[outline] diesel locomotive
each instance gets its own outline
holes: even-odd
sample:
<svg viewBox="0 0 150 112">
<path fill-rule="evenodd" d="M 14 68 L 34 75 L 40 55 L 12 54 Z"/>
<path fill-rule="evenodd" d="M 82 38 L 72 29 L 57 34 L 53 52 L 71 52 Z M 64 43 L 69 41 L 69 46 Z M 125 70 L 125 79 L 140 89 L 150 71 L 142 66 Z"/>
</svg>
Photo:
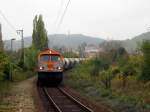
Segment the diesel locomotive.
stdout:
<svg viewBox="0 0 150 112">
<path fill-rule="evenodd" d="M 62 54 L 55 50 L 51 49 L 47 49 L 42 51 L 38 54 L 38 67 L 37 71 L 38 75 L 38 79 L 37 84 L 38 86 L 42 84 L 57 84 L 57 85 L 61 83 L 63 79 L 63 72 L 66 70 L 68 70 L 72 68 L 77 64 L 78 64 L 86 59 L 84 58 L 64 58 Z"/>
<path fill-rule="evenodd" d="M 39 53 L 38 58 L 38 81 L 37 81 L 39 85 L 39 81 L 41 83 L 53 83 L 57 84 L 61 83 L 61 82 L 63 78 L 64 65 L 63 63 L 64 57 L 61 55 L 62 54 L 52 49 L 47 49 Z"/>
</svg>

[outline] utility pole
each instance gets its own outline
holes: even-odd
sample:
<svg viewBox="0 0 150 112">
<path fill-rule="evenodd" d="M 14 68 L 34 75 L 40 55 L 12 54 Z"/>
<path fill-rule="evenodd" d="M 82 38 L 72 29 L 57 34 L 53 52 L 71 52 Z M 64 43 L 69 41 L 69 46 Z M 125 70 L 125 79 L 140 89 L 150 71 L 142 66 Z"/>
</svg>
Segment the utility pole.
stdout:
<svg viewBox="0 0 150 112">
<path fill-rule="evenodd" d="M 23 30 L 16 30 L 17 32 L 17 34 L 21 35 L 21 47 L 22 51 L 21 56 L 21 64 L 23 68 L 24 66 L 24 41 L 23 34 Z"/>
<path fill-rule="evenodd" d="M 13 41 L 17 39 L 13 38 L 11 40 L 11 53 L 13 50 Z"/>
<path fill-rule="evenodd" d="M 11 59 L 10 67 L 9 76 L 9 80 L 13 81 L 13 59 Z M 13 53 L 13 41 L 17 39 L 13 38 L 11 40 L 11 53 Z"/>
</svg>

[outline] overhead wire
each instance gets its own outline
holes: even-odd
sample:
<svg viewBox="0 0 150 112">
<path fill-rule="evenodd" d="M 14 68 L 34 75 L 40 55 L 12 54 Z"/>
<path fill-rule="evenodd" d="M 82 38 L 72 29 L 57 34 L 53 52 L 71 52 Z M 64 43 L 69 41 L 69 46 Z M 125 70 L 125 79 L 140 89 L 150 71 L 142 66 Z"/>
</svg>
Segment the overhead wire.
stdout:
<svg viewBox="0 0 150 112">
<path fill-rule="evenodd" d="M 67 4 L 63 13 L 57 26 L 56 32 L 57 31 L 58 31 L 60 27 L 61 23 L 62 25 L 63 20 L 68 8 L 71 1 L 72 0 L 68 0 Z"/>
<path fill-rule="evenodd" d="M 56 19 L 54 25 L 56 26 L 57 23 L 59 19 L 61 12 L 63 8 L 63 4 L 64 4 L 63 0 L 61 0 L 60 7 L 58 11 Z"/>
<path fill-rule="evenodd" d="M 0 9 L 0 14 L 9 26 L 14 32 L 14 33 L 16 36 L 17 38 L 18 36 L 18 35 L 15 28 L 11 23 L 10 21 L 9 23 L 9 21 L 2 11 Z"/>
<path fill-rule="evenodd" d="M 0 14 L 4 19 L 11 28 L 16 32 L 16 29 L 15 28 L 8 20 L 1 10 L 0 9 Z"/>
</svg>

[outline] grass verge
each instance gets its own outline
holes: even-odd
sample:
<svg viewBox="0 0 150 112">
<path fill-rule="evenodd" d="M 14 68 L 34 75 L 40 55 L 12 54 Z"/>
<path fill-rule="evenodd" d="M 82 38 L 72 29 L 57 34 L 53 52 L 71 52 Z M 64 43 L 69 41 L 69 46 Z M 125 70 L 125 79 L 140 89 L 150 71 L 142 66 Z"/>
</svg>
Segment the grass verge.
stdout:
<svg viewBox="0 0 150 112">
<path fill-rule="evenodd" d="M 77 66 L 73 69 L 67 73 L 68 78 L 67 79 L 65 82 L 65 83 L 73 88 L 79 92 L 80 92 L 80 94 L 89 98 L 90 99 L 100 103 L 101 104 L 105 105 L 108 107 L 113 108 L 111 109 L 115 112 L 149 112 L 150 110 L 150 104 L 149 100 L 150 96 L 150 86 L 145 87 L 141 84 L 134 79 L 136 78 L 129 77 L 127 86 L 125 87 L 127 88 L 122 89 L 120 85 L 121 85 L 121 80 L 117 77 L 112 80 L 112 85 L 110 89 L 107 89 L 101 84 L 100 79 L 99 77 L 95 77 L 91 76 L 90 71 L 91 67 L 90 62 L 86 62 L 82 64 Z"/>
</svg>

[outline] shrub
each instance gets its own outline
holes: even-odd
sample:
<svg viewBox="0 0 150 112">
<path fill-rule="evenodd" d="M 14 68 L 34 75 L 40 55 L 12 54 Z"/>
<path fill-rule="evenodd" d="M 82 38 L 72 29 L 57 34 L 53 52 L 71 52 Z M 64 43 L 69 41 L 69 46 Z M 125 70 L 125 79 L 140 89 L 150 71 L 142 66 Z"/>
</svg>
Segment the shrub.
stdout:
<svg viewBox="0 0 150 112">
<path fill-rule="evenodd" d="M 143 42 L 143 43 L 141 47 L 141 50 L 143 54 L 144 62 L 141 70 L 141 74 L 139 78 L 144 81 L 145 84 L 146 82 L 150 81 L 150 40 L 146 40 L 144 41 Z"/>
<path fill-rule="evenodd" d="M 39 51 L 33 47 L 29 47 L 31 48 L 27 48 L 25 54 L 25 68 L 28 70 L 34 70 L 36 66 L 37 62 L 37 55 Z"/>
<path fill-rule="evenodd" d="M 90 62 L 92 62 L 91 65 L 91 69 L 92 67 L 91 72 L 91 76 L 98 76 L 100 71 L 107 70 L 109 68 L 110 62 L 109 57 L 108 57 L 104 54 L 102 55 L 100 55 L 96 57 Z"/>
<path fill-rule="evenodd" d="M 113 75 L 111 69 L 110 69 L 106 71 L 102 71 L 100 74 L 100 80 L 105 87 L 106 88 L 110 88 L 111 86 L 111 80 L 113 79 Z"/>
</svg>

